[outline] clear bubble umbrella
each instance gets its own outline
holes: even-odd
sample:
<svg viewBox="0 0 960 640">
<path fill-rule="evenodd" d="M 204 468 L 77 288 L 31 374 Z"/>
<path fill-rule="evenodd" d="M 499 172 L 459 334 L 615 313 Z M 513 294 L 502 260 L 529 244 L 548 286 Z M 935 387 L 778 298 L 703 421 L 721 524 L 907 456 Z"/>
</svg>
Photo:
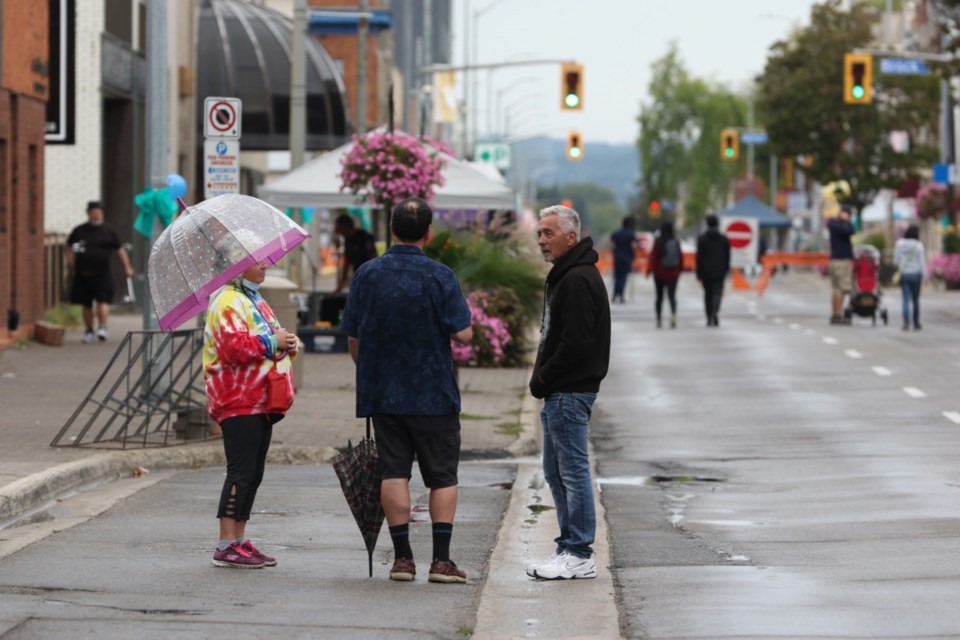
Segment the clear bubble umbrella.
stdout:
<svg viewBox="0 0 960 640">
<path fill-rule="evenodd" d="M 148 262 L 148 274 L 150 291 L 161 331 L 171 331 L 206 309 L 210 297 L 216 290 L 260 261 L 274 264 L 308 237 L 308 233 L 278 209 L 254 197 L 236 194 L 228 194 L 212 198 L 187 208 L 162 233 L 154 244 Z"/>
</svg>

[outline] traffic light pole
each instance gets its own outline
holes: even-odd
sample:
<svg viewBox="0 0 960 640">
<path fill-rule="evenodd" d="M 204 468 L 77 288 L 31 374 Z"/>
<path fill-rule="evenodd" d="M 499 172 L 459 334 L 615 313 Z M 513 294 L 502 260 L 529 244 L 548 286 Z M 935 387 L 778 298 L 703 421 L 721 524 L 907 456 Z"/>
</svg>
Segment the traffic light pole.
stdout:
<svg viewBox="0 0 960 640">
<path fill-rule="evenodd" d="M 749 183 L 750 193 L 753 193 L 754 165 L 754 144 L 751 143 L 747 145 L 748 147 L 748 171 L 747 175 Z M 754 131 L 754 100 L 752 94 L 748 99 L 748 131 Z"/>
</svg>

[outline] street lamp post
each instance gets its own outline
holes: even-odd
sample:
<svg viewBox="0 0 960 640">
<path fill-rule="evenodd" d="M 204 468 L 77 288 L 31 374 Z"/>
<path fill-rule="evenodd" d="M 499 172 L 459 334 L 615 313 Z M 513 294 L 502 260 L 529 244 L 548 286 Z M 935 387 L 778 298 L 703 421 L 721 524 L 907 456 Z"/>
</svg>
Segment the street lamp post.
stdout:
<svg viewBox="0 0 960 640">
<path fill-rule="evenodd" d="M 522 84 L 536 80 L 537 76 L 527 76 L 513 82 L 496 92 L 494 125 L 495 129 L 495 134 L 499 135 L 503 133 L 501 118 L 501 100 L 504 95 Z"/>
<path fill-rule="evenodd" d="M 478 26 L 479 18 L 486 14 L 503 0 L 493 0 L 483 7 L 473 11 L 473 53 L 472 60 L 475 65 L 478 59 L 478 45 L 479 41 L 478 30 Z M 473 139 L 476 140 L 478 127 L 477 108 L 479 87 L 478 86 L 478 76 L 475 72 L 473 75 L 473 85 L 471 93 L 472 101 L 470 110 L 472 113 L 472 129 Z M 488 83 L 491 78 L 488 74 Z"/>
</svg>

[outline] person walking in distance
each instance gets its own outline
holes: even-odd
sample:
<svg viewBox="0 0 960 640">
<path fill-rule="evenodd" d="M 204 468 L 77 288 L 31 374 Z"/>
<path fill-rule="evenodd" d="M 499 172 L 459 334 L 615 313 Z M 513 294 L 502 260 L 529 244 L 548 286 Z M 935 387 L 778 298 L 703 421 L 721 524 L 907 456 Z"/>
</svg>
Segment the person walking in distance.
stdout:
<svg viewBox="0 0 960 640">
<path fill-rule="evenodd" d="M 728 239 L 719 231 L 719 221 L 716 215 L 711 214 L 706 217 L 707 230 L 698 238 L 696 260 L 696 273 L 704 291 L 704 300 L 707 326 L 718 327 L 720 323 L 718 317 L 722 298 L 725 279 L 730 269 L 730 247 Z"/>
<path fill-rule="evenodd" d="M 896 241 L 894 251 L 894 261 L 900 273 L 900 283 L 902 291 L 902 303 L 903 331 L 909 330 L 911 317 L 910 308 L 912 302 L 912 318 L 914 330 L 921 330 L 919 301 L 922 283 L 926 273 L 926 263 L 924 246 L 919 240 L 919 227 L 915 224 L 911 224 L 906 231 L 904 237 Z"/>
<path fill-rule="evenodd" d="M 127 278 L 133 277 L 133 272 L 128 255 L 115 231 L 104 223 L 104 215 L 100 202 L 92 201 L 87 204 L 88 221 L 74 228 L 68 237 L 66 245 L 66 262 L 74 274 L 69 297 L 71 303 L 81 305 L 85 329 L 83 342 L 89 344 L 97 340 L 104 341 L 108 338 L 108 325 L 109 307 L 114 295 L 114 284 L 110 269 L 110 256 L 115 252 L 120 260 Z M 94 334 L 94 312 L 99 326 Z"/>
<path fill-rule="evenodd" d="M 346 214 L 342 214 L 335 220 L 334 233 L 344 238 L 344 249 L 340 267 L 340 275 L 334 293 L 339 293 L 347 288 L 350 279 L 351 273 L 355 274 L 362 264 L 376 257 L 377 253 L 374 236 L 363 229 L 356 228 L 353 218 Z"/>
<path fill-rule="evenodd" d="M 854 227 L 851 221 L 851 209 L 845 204 L 837 216 L 828 220 L 827 227 L 829 232 L 830 250 L 830 257 L 828 268 L 832 291 L 831 302 L 831 314 L 830 324 L 850 324 L 850 319 L 843 316 L 842 312 L 844 297 L 852 292 L 853 280 L 853 252 L 851 238 L 855 231 Z"/>
<path fill-rule="evenodd" d="M 580 218 L 575 210 L 561 205 L 542 209 L 537 230 L 538 243 L 545 261 L 553 265 L 546 279 L 544 306 L 540 343 L 529 386 L 533 396 L 544 401 L 540 416 L 543 434 L 543 459 L 544 475 L 554 499 L 559 527 L 554 555 L 544 561 L 529 565 L 526 569 L 527 576 L 546 580 L 592 578 L 597 576 L 592 546 L 595 538 L 596 515 L 588 449 L 589 418 L 602 381 L 608 370 L 611 334 L 611 318 L 606 286 L 596 266 L 599 258 L 591 239 L 580 237 Z"/>
<path fill-rule="evenodd" d="M 627 280 L 631 271 L 634 258 L 639 245 L 634 227 L 635 223 L 633 218 L 628 216 L 623 219 L 621 228 L 611 234 L 610 242 L 613 255 L 614 277 L 614 289 L 612 298 L 613 302 L 625 303 L 624 294 Z"/>
<path fill-rule="evenodd" d="M 677 314 L 676 289 L 679 277 L 682 272 L 682 249 L 679 241 L 675 236 L 673 223 L 665 220 L 661 225 L 659 234 L 648 259 L 647 276 L 653 275 L 656 289 L 655 308 L 657 329 L 662 327 L 661 316 L 664 292 L 667 293 L 671 310 L 670 328 L 676 328 Z"/>
<path fill-rule="evenodd" d="M 433 213 L 426 201 L 408 197 L 393 208 L 390 225 L 394 243 L 385 254 L 363 264 L 353 278 L 340 327 L 348 337 L 348 348 L 356 365 L 357 417 L 372 416 L 382 475 L 381 500 L 396 554 L 389 574 L 390 580 L 414 581 L 416 568 L 409 538 L 411 499 L 408 485 L 415 456 L 425 485 L 430 489 L 429 507 L 433 532 L 433 553 L 428 578 L 429 582 L 464 583 L 467 575 L 450 559 L 450 545 L 457 504 L 461 401 L 453 366 L 451 339 L 468 344 L 473 338 L 471 312 L 453 270 L 427 257 L 422 250 L 430 234 Z"/>
</svg>

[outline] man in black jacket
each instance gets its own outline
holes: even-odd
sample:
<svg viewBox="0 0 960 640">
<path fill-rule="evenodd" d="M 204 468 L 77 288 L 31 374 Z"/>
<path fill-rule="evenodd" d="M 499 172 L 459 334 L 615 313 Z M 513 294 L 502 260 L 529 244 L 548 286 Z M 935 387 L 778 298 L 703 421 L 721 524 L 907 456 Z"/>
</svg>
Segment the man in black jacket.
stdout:
<svg viewBox="0 0 960 640">
<path fill-rule="evenodd" d="M 555 502 L 560 531 L 555 552 L 547 561 L 527 566 L 527 576 L 549 580 L 597 577 L 592 547 L 595 535 L 596 517 L 588 451 L 588 423 L 601 381 L 607 373 L 610 353 L 610 308 L 605 284 L 596 266 L 598 255 L 590 238 L 580 239 L 580 221 L 577 212 L 565 206 L 552 206 L 541 211 L 537 237 L 544 260 L 554 264 L 546 279 L 544 307 L 540 345 L 530 384 L 532 395 L 545 401 L 541 412 L 544 476 L 549 485 Z"/>
<path fill-rule="evenodd" d="M 718 315 L 723 292 L 724 282 L 730 267 L 730 247 L 728 239 L 719 231 L 719 221 L 716 215 L 711 214 L 706 218 L 707 230 L 698 238 L 696 260 L 696 274 L 704 290 L 705 311 L 707 318 L 707 326 L 719 327 Z"/>
</svg>

